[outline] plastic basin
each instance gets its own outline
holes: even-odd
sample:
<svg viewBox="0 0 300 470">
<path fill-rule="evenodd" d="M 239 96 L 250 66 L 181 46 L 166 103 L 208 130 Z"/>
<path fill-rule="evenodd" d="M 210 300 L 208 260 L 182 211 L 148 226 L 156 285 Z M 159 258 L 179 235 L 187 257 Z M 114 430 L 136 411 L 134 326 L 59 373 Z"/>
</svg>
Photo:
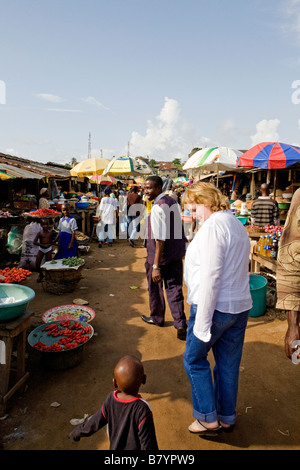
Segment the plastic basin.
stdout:
<svg viewBox="0 0 300 470">
<path fill-rule="evenodd" d="M 258 317 L 264 315 L 266 311 L 267 286 L 267 280 L 265 277 L 255 274 L 250 274 L 249 278 L 250 286 L 250 291 L 252 299 L 253 305 L 249 313 L 249 317 Z"/>
<path fill-rule="evenodd" d="M 35 291 L 32 289 L 26 286 L 15 284 L 0 284 L 0 299 L 11 297 L 17 300 L 13 303 L 5 304 L 0 303 L 0 321 L 7 321 L 18 317 L 22 315 L 26 310 L 29 303 L 35 296 Z"/>
<path fill-rule="evenodd" d="M 76 202 L 75 204 L 76 208 L 81 209 L 87 209 L 89 206 L 89 202 Z"/>
<path fill-rule="evenodd" d="M 235 217 L 244 225 L 246 225 L 247 221 L 248 221 L 248 217 L 246 216 L 247 217 L 240 216 Z"/>
<path fill-rule="evenodd" d="M 278 206 L 280 210 L 284 210 L 289 209 L 290 205 L 290 203 L 278 203 Z"/>
</svg>

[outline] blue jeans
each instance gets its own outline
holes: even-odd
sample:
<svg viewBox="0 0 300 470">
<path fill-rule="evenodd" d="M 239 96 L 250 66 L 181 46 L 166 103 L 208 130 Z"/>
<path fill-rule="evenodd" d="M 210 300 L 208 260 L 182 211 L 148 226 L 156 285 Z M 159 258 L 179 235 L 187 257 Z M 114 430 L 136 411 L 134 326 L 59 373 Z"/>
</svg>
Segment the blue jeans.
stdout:
<svg viewBox="0 0 300 470">
<path fill-rule="evenodd" d="M 190 382 L 192 393 L 193 415 L 196 419 L 206 422 L 212 422 L 220 419 L 226 424 L 231 425 L 235 423 L 239 373 L 240 364 L 249 311 L 238 314 L 223 313 L 215 310 L 212 323 L 210 341 L 206 343 L 198 339 L 193 332 L 197 305 L 191 305 L 184 358 L 184 366 Z M 211 347 L 215 361 L 215 366 L 213 371 L 214 381 L 213 380 L 207 355 Z"/>
</svg>

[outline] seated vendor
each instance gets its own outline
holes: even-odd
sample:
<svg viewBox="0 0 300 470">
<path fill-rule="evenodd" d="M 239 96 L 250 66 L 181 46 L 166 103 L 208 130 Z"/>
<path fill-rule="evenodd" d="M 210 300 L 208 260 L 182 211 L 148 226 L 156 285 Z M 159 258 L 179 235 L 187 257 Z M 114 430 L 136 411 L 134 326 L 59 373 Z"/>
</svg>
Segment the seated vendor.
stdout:
<svg viewBox="0 0 300 470">
<path fill-rule="evenodd" d="M 253 202 L 251 210 L 251 223 L 258 226 L 273 225 L 280 225 L 280 221 L 279 210 L 277 202 L 269 196 L 269 187 L 267 183 L 263 183 L 260 188 L 260 196 Z"/>
</svg>

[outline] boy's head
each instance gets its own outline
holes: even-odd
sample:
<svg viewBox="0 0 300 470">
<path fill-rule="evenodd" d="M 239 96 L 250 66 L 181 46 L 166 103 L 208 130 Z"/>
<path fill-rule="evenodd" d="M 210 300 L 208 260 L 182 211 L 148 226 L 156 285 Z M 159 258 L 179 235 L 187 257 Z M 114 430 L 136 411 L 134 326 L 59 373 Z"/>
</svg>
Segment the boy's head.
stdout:
<svg viewBox="0 0 300 470">
<path fill-rule="evenodd" d="M 50 226 L 49 220 L 47 218 L 43 218 L 42 220 L 41 218 L 41 225 L 43 229 L 44 230 L 48 230 Z"/>
<path fill-rule="evenodd" d="M 63 204 L 62 208 L 62 212 L 64 215 L 65 216 L 69 216 L 70 214 L 70 204 L 66 203 L 67 204 Z"/>
<path fill-rule="evenodd" d="M 138 393 L 140 386 L 146 382 L 146 377 L 144 373 L 144 369 L 143 365 L 140 360 L 133 356 L 128 355 L 121 358 L 115 367 L 114 372 L 114 376 L 113 383 L 115 388 L 118 388 L 125 393 L 129 395 L 135 395 Z"/>
</svg>

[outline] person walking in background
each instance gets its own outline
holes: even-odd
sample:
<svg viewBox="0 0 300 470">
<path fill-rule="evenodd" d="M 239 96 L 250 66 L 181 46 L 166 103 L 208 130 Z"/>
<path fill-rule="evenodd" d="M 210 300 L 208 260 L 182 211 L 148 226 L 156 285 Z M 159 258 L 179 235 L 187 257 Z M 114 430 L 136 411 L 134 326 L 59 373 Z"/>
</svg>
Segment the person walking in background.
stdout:
<svg viewBox="0 0 300 470">
<path fill-rule="evenodd" d="M 192 185 L 184 194 L 182 204 L 188 204 L 199 219 L 202 225 L 188 246 L 185 258 L 185 268 L 184 277 L 188 292 L 187 303 L 191 305 L 184 359 L 184 366 L 191 385 L 194 421 L 189 427 L 189 432 L 203 436 L 216 436 L 222 429 L 227 432 L 232 430 L 236 420 L 236 406 L 238 387 L 239 369 L 249 311 L 252 306 L 249 281 L 249 266 L 250 244 L 249 238 L 242 224 L 234 216 L 229 209 L 229 202 L 213 184 L 200 182 Z M 212 349 L 215 361 L 213 380 L 207 354 Z"/>
<path fill-rule="evenodd" d="M 128 215 L 127 217 L 128 221 L 128 225 L 129 243 L 133 248 L 134 246 L 135 240 L 138 232 L 138 228 L 140 220 L 140 212 L 137 206 L 142 204 L 142 195 L 138 194 L 138 190 L 137 186 L 133 186 L 130 191 L 127 197 L 127 211 Z"/>
<path fill-rule="evenodd" d="M 153 417 L 151 409 L 147 401 L 143 399 L 139 392 L 140 386 L 146 383 L 146 378 L 142 362 L 134 356 L 124 356 L 117 364 L 114 371 L 113 385 L 116 390 L 110 393 L 99 410 L 84 423 L 75 428 L 70 434 L 70 438 L 78 442 L 80 438 L 90 436 L 106 425 L 108 425 L 108 433 L 110 441 L 110 450 L 146 450 L 157 451 L 158 448 Z"/>
<path fill-rule="evenodd" d="M 277 201 L 276 201 L 269 196 L 269 187 L 267 183 L 263 183 L 260 188 L 260 192 L 261 196 L 253 202 L 251 210 L 251 223 L 258 226 L 273 225 L 280 225 L 280 221 L 279 210 Z"/>
<path fill-rule="evenodd" d="M 287 357 L 291 358 L 294 350 L 293 343 L 300 340 L 300 330 L 299 326 L 300 318 L 300 187 L 294 194 L 291 203 L 280 241 L 277 259 L 276 280 L 277 298 L 276 309 L 287 310 L 287 323 L 288 325 L 285 337 L 285 352 Z"/>
<path fill-rule="evenodd" d="M 148 201 L 153 201 L 151 212 L 148 217 L 147 244 L 147 257 L 145 265 L 148 284 L 150 311 L 150 317 L 143 315 L 141 317 L 144 322 L 160 326 L 164 326 L 165 312 L 165 302 L 163 288 L 165 286 L 167 299 L 177 332 L 178 339 L 186 340 L 186 317 L 184 311 L 184 299 L 182 290 L 183 276 L 183 258 L 185 254 L 185 249 L 187 241 L 184 233 L 180 207 L 174 199 L 162 192 L 162 187 L 163 183 L 161 178 L 157 176 L 151 176 L 147 178 L 145 186 L 145 193 Z"/>
<path fill-rule="evenodd" d="M 116 212 L 118 211 L 119 203 L 117 199 L 110 197 L 111 191 L 108 186 L 104 191 L 104 196 L 101 201 L 96 211 L 96 216 L 100 218 L 96 228 L 96 233 L 98 237 L 98 245 L 100 249 L 105 241 L 108 246 L 112 246 L 113 241 L 116 236 L 115 227 L 116 229 Z"/>
<path fill-rule="evenodd" d="M 124 190 L 120 190 L 118 199 L 119 203 L 119 232 L 123 233 L 127 231 L 127 210 L 126 212 L 127 204 L 127 195 L 126 195 Z"/>
</svg>

